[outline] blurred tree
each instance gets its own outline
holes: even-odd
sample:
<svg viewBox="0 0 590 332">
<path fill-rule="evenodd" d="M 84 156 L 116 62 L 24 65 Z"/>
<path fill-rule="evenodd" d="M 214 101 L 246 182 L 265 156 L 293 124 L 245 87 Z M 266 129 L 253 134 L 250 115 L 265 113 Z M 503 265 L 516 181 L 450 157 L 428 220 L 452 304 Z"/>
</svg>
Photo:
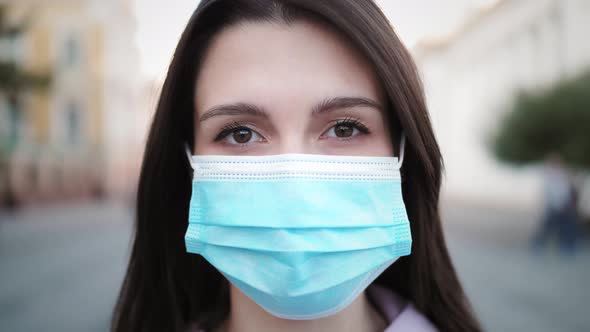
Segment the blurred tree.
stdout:
<svg viewBox="0 0 590 332">
<path fill-rule="evenodd" d="M 47 88 L 50 82 L 50 77 L 46 74 L 35 74 L 24 71 L 18 65 L 15 58 L 9 54 L 6 54 L 0 60 L 0 92 L 17 95 L 22 93 L 23 90 L 34 88 L 41 89 Z M 27 25 L 27 20 L 18 24 L 10 24 L 6 19 L 6 5 L 0 4 L 0 39 L 8 45 L 10 50 L 11 46 L 23 33 Z M 8 50 L 9 53 L 12 51 Z"/>
<path fill-rule="evenodd" d="M 518 96 L 513 104 L 513 108 L 502 121 L 497 135 L 494 142 L 494 152 L 500 160 L 517 165 L 541 161 L 550 153 L 558 153 L 568 166 L 578 169 L 590 170 L 590 71 L 575 78 L 563 81 L 543 92 L 534 94 L 522 94 Z"/>
<path fill-rule="evenodd" d="M 23 119 L 21 105 L 21 100 L 23 92 L 32 89 L 44 89 L 48 87 L 50 82 L 50 78 L 48 74 L 31 73 L 24 70 L 18 65 L 14 49 L 15 42 L 21 37 L 27 26 L 27 19 L 18 24 L 11 24 L 6 18 L 6 4 L 0 4 L 0 40 L 6 47 L 2 48 L 6 54 L 1 54 L 0 63 L 0 95 L 4 97 L 6 101 L 5 104 L 8 108 L 7 115 L 10 120 L 8 126 L 8 133 L 0 133 L 0 153 L 0 205 L 2 201 L 8 206 L 13 206 L 15 203 L 10 184 L 10 173 L 9 161 L 18 141 L 18 133 L 19 119 Z"/>
</svg>

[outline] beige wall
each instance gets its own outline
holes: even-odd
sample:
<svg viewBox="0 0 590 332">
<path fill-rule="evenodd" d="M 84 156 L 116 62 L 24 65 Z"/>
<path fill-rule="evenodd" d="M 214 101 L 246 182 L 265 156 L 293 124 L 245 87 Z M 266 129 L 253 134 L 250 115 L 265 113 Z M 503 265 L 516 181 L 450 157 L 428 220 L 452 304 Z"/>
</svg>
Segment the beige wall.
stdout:
<svg viewBox="0 0 590 332">
<path fill-rule="evenodd" d="M 581 19 L 590 17 L 590 2 L 575 0 L 502 0 L 489 10 L 484 11 L 454 35 L 416 49 L 415 55 L 423 76 L 428 105 L 445 160 L 446 176 L 443 191 L 446 197 L 454 199 L 511 208 L 540 209 L 542 202 L 542 180 L 541 165 L 517 168 L 498 162 L 492 154 L 490 144 L 494 132 L 503 116 L 509 109 L 513 99 L 520 90 L 533 91 L 555 83 L 562 78 L 574 75 L 590 67 L 590 51 L 587 34 L 590 29 L 590 21 Z"/>
</svg>

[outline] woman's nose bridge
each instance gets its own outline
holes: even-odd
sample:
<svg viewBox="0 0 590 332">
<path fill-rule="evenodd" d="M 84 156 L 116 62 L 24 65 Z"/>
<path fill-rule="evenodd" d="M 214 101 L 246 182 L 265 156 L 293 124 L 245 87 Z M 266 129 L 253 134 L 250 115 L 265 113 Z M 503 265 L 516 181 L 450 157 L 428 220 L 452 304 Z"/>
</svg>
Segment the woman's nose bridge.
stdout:
<svg viewBox="0 0 590 332">
<path fill-rule="evenodd" d="M 275 143 L 275 152 L 279 154 L 294 153 L 310 153 L 313 147 L 314 138 L 309 137 L 310 134 L 307 129 L 304 121 L 300 121 L 294 118 L 289 124 L 290 125 L 283 126 L 279 132 L 278 139 Z"/>
<path fill-rule="evenodd" d="M 292 153 L 309 153 L 311 149 L 311 144 L 310 140 L 306 139 L 303 133 L 299 132 L 300 133 L 295 133 L 283 135 L 278 145 L 277 149 L 277 153 L 281 154 Z"/>
<path fill-rule="evenodd" d="M 318 153 L 321 146 L 320 142 L 323 129 L 317 124 L 318 119 L 312 114 L 306 111 L 311 106 L 305 105 L 297 104 L 285 107 L 280 110 L 285 112 L 281 116 L 282 121 L 274 124 L 275 139 L 270 140 L 273 145 L 273 153 L 280 154 L 296 153 L 301 154 L 311 154 Z"/>
</svg>

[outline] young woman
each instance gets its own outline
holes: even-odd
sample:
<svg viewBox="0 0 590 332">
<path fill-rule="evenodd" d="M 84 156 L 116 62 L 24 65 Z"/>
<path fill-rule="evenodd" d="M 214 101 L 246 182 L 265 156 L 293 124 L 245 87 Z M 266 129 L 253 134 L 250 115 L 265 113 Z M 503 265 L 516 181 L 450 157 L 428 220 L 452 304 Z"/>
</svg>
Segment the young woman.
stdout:
<svg viewBox="0 0 590 332">
<path fill-rule="evenodd" d="M 413 61 L 377 6 L 370 0 L 202 0 L 182 35 L 169 69 L 149 135 L 139 182 L 136 231 L 128 270 L 115 311 L 112 328 L 119 331 L 480 331 L 479 327 L 461 287 L 446 249 L 438 209 L 442 162 L 425 105 L 422 88 Z"/>
</svg>

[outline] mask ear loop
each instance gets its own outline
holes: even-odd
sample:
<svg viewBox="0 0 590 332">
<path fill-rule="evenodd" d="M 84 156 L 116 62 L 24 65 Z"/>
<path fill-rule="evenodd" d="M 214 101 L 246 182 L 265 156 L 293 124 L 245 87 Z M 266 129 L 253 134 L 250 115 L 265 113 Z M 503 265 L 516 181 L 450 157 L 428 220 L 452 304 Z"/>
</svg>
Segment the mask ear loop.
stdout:
<svg viewBox="0 0 590 332">
<path fill-rule="evenodd" d="M 400 142 L 399 156 L 398 161 L 397 167 L 400 168 L 401 168 L 402 165 L 404 160 L 405 150 L 405 146 L 406 140 L 405 135 L 402 134 Z"/>
<path fill-rule="evenodd" d="M 185 143 L 184 145 L 186 154 L 190 165 L 193 170 L 195 169 L 195 163 L 193 162 L 191 149 L 190 148 L 188 144 L 189 143 Z"/>
</svg>

